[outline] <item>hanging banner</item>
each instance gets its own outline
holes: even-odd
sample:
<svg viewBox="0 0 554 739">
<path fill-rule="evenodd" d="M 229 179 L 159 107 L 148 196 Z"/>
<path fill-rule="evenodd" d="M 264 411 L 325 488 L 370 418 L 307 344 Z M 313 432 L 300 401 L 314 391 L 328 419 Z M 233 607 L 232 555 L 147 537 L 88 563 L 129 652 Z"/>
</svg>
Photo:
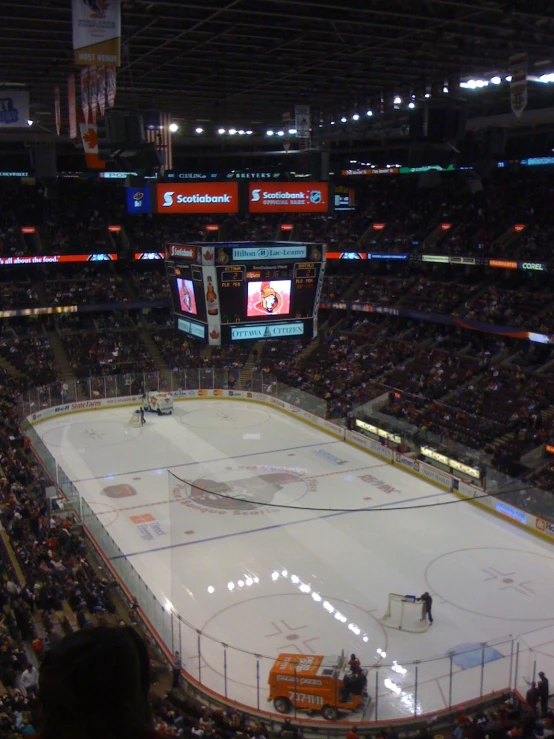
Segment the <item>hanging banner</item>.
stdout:
<svg viewBox="0 0 554 739">
<path fill-rule="evenodd" d="M 71 73 L 68 77 L 68 106 L 69 128 L 69 134 L 71 139 L 77 138 L 77 124 L 76 101 L 76 92 L 75 75 Z"/>
<path fill-rule="evenodd" d="M 297 133 L 297 138 L 302 139 L 306 139 L 310 137 L 310 128 L 311 124 L 310 117 L 310 107 L 305 105 L 297 105 L 295 108 L 295 126 Z"/>
<path fill-rule="evenodd" d="M 104 116 L 105 112 L 106 104 L 106 69 L 102 66 L 97 68 L 97 83 L 98 105 L 99 111 L 101 116 Z"/>
<path fill-rule="evenodd" d="M 520 118 L 527 106 L 528 99 L 527 68 L 527 53 L 523 53 L 514 55 L 509 58 L 509 69 L 511 77 L 510 88 L 510 94 L 511 108 L 516 117 Z"/>
<path fill-rule="evenodd" d="M 206 297 L 208 332 L 208 342 L 210 346 L 221 346 L 221 321 L 219 301 L 219 297 L 217 293 L 218 287 L 216 270 L 215 266 L 204 266 L 202 270 L 204 293 Z"/>
<path fill-rule="evenodd" d="M 61 130 L 61 115 L 60 92 L 60 88 L 56 87 L 54 90 L 54 100 L 55 116 L 55 120 L 56 130 L 57 136 L 60 136 Z"/>
<path fill-rule="evenodd" d="M 81 86 L 81 105 L 84 121 L 87 123 L 89 119 L 89 77 L 90 79 L 89 71 L 88 67 L 81 70 L 81 78 L 80 82 Z"/>
<path fill-rule="evenodd" d="M 84 0 L 72 0 L 73 42 L 75 64 L 82 66 L 97 66 L 108 65 L 121 66 L 121 13 L 120 0 L 104 0 L 100 1 Z"/>
<path fill-rule="evenodd" d="M 96 123 L 97 112 L 98 108 L 97 76 L 97 67 L 89 67 L 89 98 L 91 114 L 91 122 Z"/>
<path fill-rule="evenodd" d="M 80 122 L 79 125 L 87 166 L 91 169 L 105 169 L 105 162 L 101 161 L 98 156 L 98 136 L 96 124 L 84 122 Z"/>
<path fill-rule="evenodd" d="M 29 92 L 22 90 L 0 90 L 0 127 L 15 127 L 28 126 L 27 122 L 30 116 L 29 103 Z"/>
<path fill-rule="evenodd" d="M 107 108 L 113 108 L 115 104 L 116 90 L 116 70 L 114 66 L 106 67 L 106 92 Z"/>
</svg>

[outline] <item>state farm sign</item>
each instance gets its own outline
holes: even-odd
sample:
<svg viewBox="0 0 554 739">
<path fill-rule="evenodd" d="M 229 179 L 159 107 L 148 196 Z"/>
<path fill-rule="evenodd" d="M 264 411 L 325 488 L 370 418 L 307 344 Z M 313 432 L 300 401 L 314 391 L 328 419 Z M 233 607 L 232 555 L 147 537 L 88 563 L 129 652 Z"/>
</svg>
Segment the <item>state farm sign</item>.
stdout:
<svg viewBox="0 0 554 739">
<path fill-rule="evenodd" d="M 280 213 L 303 212 L 314 212 L 327 213 L 329 209 L 328 182 L 305 182 L 295 183 L 249 183 L 249 213 Z"/>
<path fill-rule="evenodd" d="M 161 214 L 196 213 L 238 213 L 238 183 L 234 182 L 216 183 L 206 183 L 200 182 L 183 184 L 179 183 L 169 184 L 157 184 L 156 191 L 157 212 Z"/>
</svg>

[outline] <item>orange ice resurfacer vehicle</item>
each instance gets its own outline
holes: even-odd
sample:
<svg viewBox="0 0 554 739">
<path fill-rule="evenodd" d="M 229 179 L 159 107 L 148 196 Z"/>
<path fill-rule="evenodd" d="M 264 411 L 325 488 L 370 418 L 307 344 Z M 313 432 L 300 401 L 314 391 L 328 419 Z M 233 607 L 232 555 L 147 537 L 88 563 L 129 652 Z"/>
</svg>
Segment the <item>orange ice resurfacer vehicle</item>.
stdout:
<svg viewBox="0 0 554 739">
<path fill-rule="evenodd" d="M 271 668 L 268 681 L 269 693 L 268 701 L 273 701 L 276 711 L 285 714 L 295 709 L 319 712 L 328 720 L 336 720 L 341 712 L 348 712 L 364 708 L 369 703 L 366 689 L 367 679 L 364 673 L 354 675 L 350 670 L 345 656 L 313 656 L 294 654 L 280 654 Z"/>
</svg>

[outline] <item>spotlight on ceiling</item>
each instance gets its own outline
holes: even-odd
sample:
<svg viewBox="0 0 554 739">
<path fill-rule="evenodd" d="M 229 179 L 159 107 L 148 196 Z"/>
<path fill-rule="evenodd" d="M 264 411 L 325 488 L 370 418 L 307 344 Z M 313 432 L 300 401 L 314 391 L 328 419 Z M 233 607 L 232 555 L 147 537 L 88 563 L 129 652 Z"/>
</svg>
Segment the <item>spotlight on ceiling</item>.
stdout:
<svg viewBox="0 0 554 739">
<path fill-rule="evenodd" d="M 177 123 L 170 123 L 169 126 L 169 131 L 172 133 L 176 133 L 179 129 L 179 127 Z"/>
</svg>

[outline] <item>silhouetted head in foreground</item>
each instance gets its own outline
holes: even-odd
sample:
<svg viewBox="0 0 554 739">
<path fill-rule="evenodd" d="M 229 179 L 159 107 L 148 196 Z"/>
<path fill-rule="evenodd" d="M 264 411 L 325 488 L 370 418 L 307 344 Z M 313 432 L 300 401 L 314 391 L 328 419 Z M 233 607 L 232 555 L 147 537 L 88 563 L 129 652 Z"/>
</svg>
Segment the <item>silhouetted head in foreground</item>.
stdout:
<svg viewBox="0 0 554 739">
<path fill-rule="evenodd" d="M 131 627 L 119 628 L 98 627 L 79 631 L 71 634 L 55 645 L 45 658 L 40 668 L 39 695 L 42 711 L 40 739 L 142 739 L 152 734 L 152 725 L 149 707 L 150 670 L 148 654 L 144 641 Z"/>
</svg>

